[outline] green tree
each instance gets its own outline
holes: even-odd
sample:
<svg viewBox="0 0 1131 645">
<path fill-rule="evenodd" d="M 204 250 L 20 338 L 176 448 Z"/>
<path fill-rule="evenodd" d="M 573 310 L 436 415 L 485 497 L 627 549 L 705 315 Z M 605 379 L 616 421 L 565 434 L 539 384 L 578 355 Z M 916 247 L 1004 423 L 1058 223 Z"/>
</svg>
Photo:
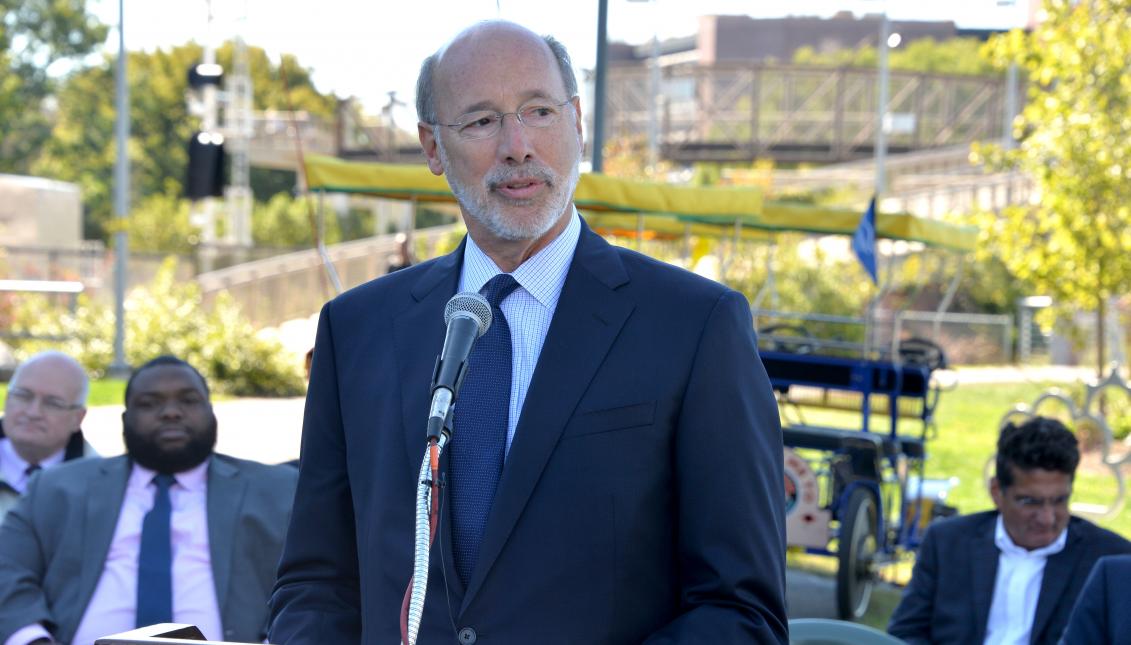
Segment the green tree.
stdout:
<svg viewBox="0 0 1131 645">
<path fill-rule="evenodd" d="M 313 242 L 313 232 L 309 211 L 311 207 L 305 199 L 293 199 L 285 194 L 277 194 L 264 203 L 255 205 L 252 214 L 252 231 L 255 244 L 263 246 L 286 247 L 309 247 Z M 324 242 L 329 244 L 340 241 L 336 219 L 332 215 L 325 220 Z"/>
<path fill-rule="evenodd" d="M 140 203 L 153 196 L 182 194 L 187 170 L 187 144 L 199 121 L 189 115 L 186 102 L 187 70 L 202 61 L 203 49 L 194 43 L 164 50 L 129 52 L 127 62 L 130 91 L 130 119 L 131 203 Z M 87 238 L 104 237 L 112 209 L 112 176 L 116 151 L 114 136 L 114 59 L 107 57 L 99 64 L 74 72 L 56 93 L 57 113 L 52 135 L 34 169 L 35 173 L 79 184 L 83 190 L 85 211 L 84 232 Z M 292 56 L 283 56 L 281 63 L 288 83 L 284 86 L 280 66 L 271 62 L 261 48 L 247 48 L 253 85 L 253 106 L 257 109 L 296 107 L 329 120 L 333 115 L 334 99 L 321 94 L 313 87 L 309 72 L 303 69 Z M 230 70 L 233 47 L 228 43 L 217 50 L 217 61 Z"/>
<path fill-rule="evenodd" d="M 955 38 L 939 41 L 929 37 L 910 42 L 906 45 L 891 50 L 889 56 L 889 67 L 894 70 L 930 73 L 972 75 L 999 75 L 1001 71 L 981 54 L 982 43 L 976 38 Z M 875 45 L 866 45 L 853 49 L 843 49 L 820 53 L 808 46 L 800 48 L 794 53 L 793 60 L 794 64 L 833 66 L 865 67 L 874 68 L 879 63 Z"/>
<path fill-rule="evenodd" d="M 1103 326 L 1105 302 L 1131 289 L 1131 165 L 1131 78 L 1126 69 L 1131 56 L 1131 0 L 1092 0 L 1083 4 L 1066 0 L 1046 1 L 1047 20 L 1028 33 L 1015 31 L 993 40 L 988 47 L 993 58 L 1001 67 L 1016 61 L 1029 74 L 1028 102 L 1013 127 L 1020 140 L 1019 148 L 1007 152 L 995 147 L 979 148 L 978 153 L 996 165 L 1016 165 L 1035 179 L 1041 198 L 1039 204 L 1006 209 L 999 218 L 988 214 L 983 221 L 983 243 L 1003 260 L 1008 269 L 1038 292 L 1050 294 L 1065 307 L 1095 309 L 1099 315 L 1097 366 L 1104 369 Z"/>
<path fill-rule="evenodd" d="M 90 53 L 106 38 L 107 29 L 86 11 L 84 0 L 0 0 L 0 172 L 27 174 L 44 143 L 50 135 L 51 125 L 48 108 L 45 102 L 55 88 L 55 82 L 49 72 L 54 66 L 66 64 Z"/>
<path fill-rule="evenodd" d="M 146 197 L 132 209 L 126 224 L 130 250 L 134 252 L 189 255 L 200 237 L 200 228 L 190 222 L 189 202 L 176 195 L 164 194 L 157 194 Z"/>
</svg>

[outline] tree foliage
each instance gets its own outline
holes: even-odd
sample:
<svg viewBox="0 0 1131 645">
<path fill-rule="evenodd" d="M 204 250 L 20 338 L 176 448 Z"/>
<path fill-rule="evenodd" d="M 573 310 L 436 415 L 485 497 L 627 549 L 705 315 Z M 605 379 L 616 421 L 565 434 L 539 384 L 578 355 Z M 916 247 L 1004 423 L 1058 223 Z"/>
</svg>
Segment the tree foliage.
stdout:
<svg viewBox="0 0 1131 645">
<path fill-rule="evenodd" d="M 1041 199 L 1037 205 L 1008 208 L 998 217 L 987 215 L 982 225 L 985 247 L 1000 257 L 1012 273 L 1036 289 L 1073 308 L 1101 309 L 1108 299 L 1131 290 L 1131 163 L 1131 79 L 1126 66 L 1131 57 L 1131 0 L 1095 0 L 1085 3 L 1051 0 L 1044 4 L 1048 19 L 1027 34 L 1016 30 L 989 43 L 989 52 L 1000 66 L 1016 61 L 1029 76 L 1028 103 L 1013 126 L 1021 144 L 1009 152 L 996 147 L 982 147 L 976 152 L 994 165 L 1019 167 L 1035 179 Z"/>
<path fill-rule="evenodd" d="M 221 291 L 209 308 L 205 307 L 199 286 L 195 282 L 178 280 L 173 262 L 166 262 L 150 285 L 134 289 L 127 298 L 126 360 L 133 366 L 163 354 L 173 354 L 191 363 L 202 372 L 216 391 L 239 396 L 294 396 L 302 392 L 301 360 L 274 341 L 258 334 L 227 293 Z M 28 298 L 12 314 L 12 330 L 43 336 L 62 336 L 66 341 L 19 340 L 12 344 L 21 359 L 47 348 L 60 349 L 78 359 L 94 378 L 104 375 L 113 357 L 114 317 L 112 307 L 81 295 L 74 311 L 51 307 L 43 298 Z"/>
<path fill-rule="evenodd" d="M 106 37 L 107 29 L 85 10 L 85 0 L 0 0 L 0 172 L 27 174 L 35 157 L 50 134 L 51 124 L 46 103 L 56 84 L 48 72 L 53 65 L 75 60 L 92 52 Z"/>
<path fill-rule="evenodd" d="M 130 93 L 130 121 L 131 203 L 144 203 L 149 197 L 181 195 L 187 171 L 187 144 L 199 122 L 189 114 L 186 101 L 187 71 L 203 59 L 203 49 L 194 43 L 168 49 L 129 52 L 127 62 Z M 54 128 L 34 169 L 35 173 L 79 184 L 83 191 L 85 211 L 85 237 L 104 237 L 105 225 L 112 213 L 112 178 L 116 149 L 114 137 L 114 58 L 106 57 L 101 63 L 72 73 L 56 94 L 57 111 Z M 248 47 L 254 109 L 286 109 L 290 105 L 330 120 L 334 111 L 334 98 L 320 94 L 313 86 L 309 71 L 301 67 L 293 56 L 283 56 L 281 62 L 287 83 L 279 64 L 273 64 L 261 48 Z M 217 61 L 229 71 L 234 47 L 229 43 L 217 49 Z"/>
<path fill-rule="evenodd" d="M 999 74 L 1000 70 L 980 54 L 981 42 L 974 38 L 955 38 L 939 41 L 925 37 L 889 51 L 889 69 L 915 72 L 969 75 L 984 75 Z M 875 68 L 878 63 L 878 54 L 874 45 L 866 45 L 853 49 L 840 49 L 821 53 L 809 46 L 801 47 L 794 53 L 793 60 L 794 64 L 833 66 L 866 67 Z"/>
</svg>

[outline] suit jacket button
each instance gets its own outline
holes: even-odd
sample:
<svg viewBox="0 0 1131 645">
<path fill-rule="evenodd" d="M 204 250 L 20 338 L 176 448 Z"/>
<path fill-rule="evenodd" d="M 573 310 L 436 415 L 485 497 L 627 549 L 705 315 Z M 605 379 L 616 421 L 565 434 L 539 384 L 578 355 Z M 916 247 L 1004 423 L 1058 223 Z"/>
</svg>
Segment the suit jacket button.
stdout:
<svg viewBox="0 0 1131 645">
<path fill-rule="evenodd" d="M 459 630 L 458 635 L 458 640 L 461 645 L 474 645 L 477 640 L 477 635 L 474 629 L 469 627 L 464 627 Z"/>
</svg>

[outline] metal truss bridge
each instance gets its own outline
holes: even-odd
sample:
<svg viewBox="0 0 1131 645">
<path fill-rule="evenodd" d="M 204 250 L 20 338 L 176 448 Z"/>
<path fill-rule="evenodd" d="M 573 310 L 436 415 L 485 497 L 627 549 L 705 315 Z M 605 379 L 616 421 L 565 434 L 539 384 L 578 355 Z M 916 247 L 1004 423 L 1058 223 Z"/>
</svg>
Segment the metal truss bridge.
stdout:
<svg viewBox="0 0 1131 645">
<path fill-rule="evenodd" d="M 870 68 L 835 68 L 786 65 L 728 63 L 710 66 L 686 65 L 662 68 L 655 108 L 660 158 L 678 163 L 705 161 L 738 162 L 764 158 L 782 162 L 832 163 L 871 157 L 874 153 L 878 92 L 878 71 Z M 911 152 L 1001 138 L 1005 127 L 1006 84 L 1004 78 L 903 72 L 890 72 L 890 99 L 885 112 L 892 116 L 887 145 L 891 153 Z M 649 133 L 652 82 L 647 66 L 611 66 L 607 83 L 606 141 L 623 138 L 647 143 Z"/>
</svg>

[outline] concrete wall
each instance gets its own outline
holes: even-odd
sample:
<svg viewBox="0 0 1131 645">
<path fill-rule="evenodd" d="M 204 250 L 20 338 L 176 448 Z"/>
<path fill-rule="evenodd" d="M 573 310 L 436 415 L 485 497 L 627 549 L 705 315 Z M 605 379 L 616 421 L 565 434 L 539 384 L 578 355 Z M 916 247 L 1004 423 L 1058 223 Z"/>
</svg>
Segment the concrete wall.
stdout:
<svg viewBox="0 0 1131 645">
<path fill-rule="evenodd" d="M 77 247 L 82 239 L 82 214 L 81 191 L 77 185 L 43 178 L 0 174 L 0 243 L 6 246 L 45 246 L 67 248 Z"/>
</svg>

